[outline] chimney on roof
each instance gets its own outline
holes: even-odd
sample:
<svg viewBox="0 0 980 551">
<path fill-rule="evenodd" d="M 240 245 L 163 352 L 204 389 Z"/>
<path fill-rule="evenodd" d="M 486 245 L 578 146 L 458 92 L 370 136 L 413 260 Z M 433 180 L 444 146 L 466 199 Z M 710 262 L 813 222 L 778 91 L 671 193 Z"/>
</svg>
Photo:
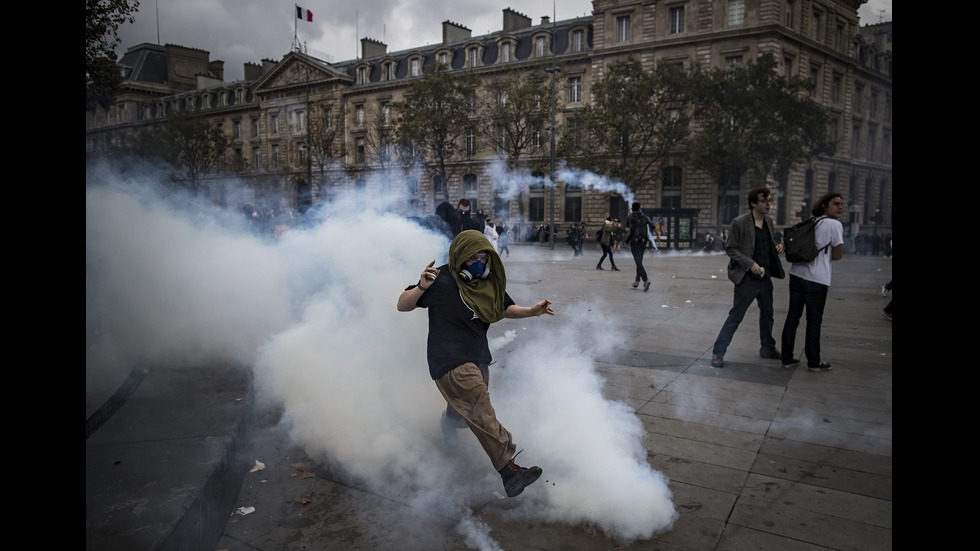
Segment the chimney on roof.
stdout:
<svg viewBox="0 0 980 551">
<path fill-rule="evenodd" d="M 550 16 L 542 16 L 541 19 L 541 25 L 548 25 L 550 22 Z"/>
<path fill-rule="evenodd" d="M 503 31 L 506 32 L 515 31 L 530 27 L 532 26 L 532 20 L 525 15 L 515 11 L 508 7 L 503 10 Z"/>
<path fill-rule="evenodd" d="M 365 37 L 361 39 L 362 56 L 361 54 L 362 59 L 385 55 L 387 52 L 387 45 L 379 41 Z"/>
<path fill-rule="evenodd" d="M 223 81 L 223 71 L 224 61 L 218 60 L 210 61 L 208 65 L 208 72 L 214 75 L 219 80 Z"/>
<path fill-rule="evenodd" d="M 448 20 L 447 20 L 442 23 L 443 44 L 448 44 L 465 40 L 471 38 L 471 29 Z"/>
</svg>

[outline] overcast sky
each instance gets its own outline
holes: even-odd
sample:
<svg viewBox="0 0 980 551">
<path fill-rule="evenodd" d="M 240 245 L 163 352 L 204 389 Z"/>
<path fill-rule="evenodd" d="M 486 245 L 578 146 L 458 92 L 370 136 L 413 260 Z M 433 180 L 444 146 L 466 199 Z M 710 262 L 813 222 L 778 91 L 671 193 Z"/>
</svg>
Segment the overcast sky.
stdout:
<svg viewBox="0 0 980 551">
<path fill-rule="evenodd" d="M 260 64 L 262 59 L 279 60 L 289 52 L 294 36 L 312 50 L 331 56 L 335 62 L 358 58 L 360 38 L 367 37 L 387 44 L 389 53 L 441 42 L 442 22 L 448 20 L 471 29 L 474 37 L 502 30 L 502 10 L 508 7 L 531 18 L 534 25 L 541 23 L 541 16 L 553 17 L 558 21 L 591 14 L 592 0 L 523 0 L 519 2 L 483 0 L 455 0 L 449 3 L 442 0 L 361 0 L 356 2 L 331 0 L 304 0 L 297 5 L 313 12 L 313 22 L 299 21 L 294 14 L 297 2 L 258 0 L 140 0 L 140 9 L 135 15 L 135 22 L 121 25 L 118 32 L 122 42 L 116 50 L 120 56 L 130 47 L 144 42 L 164 44 L 170 43 L 209 51 L 211 60 L 224 60 L 224 80 L 228 82 L 244 78 L 244 62 Z M 892 20 L 891 0 L 870 0 L 859 9 L 861 25 Z"/>
</svg>

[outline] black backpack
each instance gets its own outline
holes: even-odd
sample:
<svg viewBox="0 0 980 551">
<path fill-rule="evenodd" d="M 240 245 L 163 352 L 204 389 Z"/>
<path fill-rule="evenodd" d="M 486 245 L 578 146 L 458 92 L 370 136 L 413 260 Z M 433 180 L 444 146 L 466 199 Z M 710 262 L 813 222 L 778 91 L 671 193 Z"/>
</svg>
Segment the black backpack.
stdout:
<svg viewBox="0 0 980 551">
<path fill-rule="evenodd" d="M 647 232 L 648 224 L 650 224 L 650 219 L 641 213 L 641 214 L 633 220 L 639 223 L 630 226 L 630 234 L 628 238 L 629 242 L 644 242 L 648 241 L 648 236 Z"/>
<path fill-rule="evenodd" d="M 784 246 L 786 259 L 790 262 L 810 262 L 814 260 L 819 253 L 829 248 L 829 243 L 824 247 L 818 249 L 816 245 L 815 236 L 815 227 L 823 217 L 817 218 L 812 217 L 784 230 Z"/>
</svg>

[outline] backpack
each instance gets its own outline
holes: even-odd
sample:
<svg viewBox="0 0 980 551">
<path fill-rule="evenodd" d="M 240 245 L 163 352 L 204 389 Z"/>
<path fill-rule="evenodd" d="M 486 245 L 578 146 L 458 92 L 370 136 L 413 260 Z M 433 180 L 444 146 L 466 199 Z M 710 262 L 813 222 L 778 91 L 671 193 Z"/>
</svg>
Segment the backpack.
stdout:
<svg viewBox="0 0 980 551">
<path fill-rule="evenodd" d="M 595 233 L 595 235 L 596 241 L 601 243 L 602 241 L 603 230 L 601 229 Z"/>
<path fill-rule="evenodd" d="M 640 214 L 632 220 L 635 223 L 630 226 L 630 234 L 628 238 L 630 242 L 644 242 L 648 241 L 647 230 L 648 225 L 650 222 L 649 218 L 642 214 Z"/>
<path fill-rule="evenodd" d="M 829 248 L 829 243 L 824 247 L 818 249 L 816 245 L 815 236 L 815 228 L 818 222 L 824 218 L 815 218 L 812 217 L 784 230 L 784 246 L 786 259 L 790 262 L 810 262 L 814 260 L 820 252 Z"/>
</svg>

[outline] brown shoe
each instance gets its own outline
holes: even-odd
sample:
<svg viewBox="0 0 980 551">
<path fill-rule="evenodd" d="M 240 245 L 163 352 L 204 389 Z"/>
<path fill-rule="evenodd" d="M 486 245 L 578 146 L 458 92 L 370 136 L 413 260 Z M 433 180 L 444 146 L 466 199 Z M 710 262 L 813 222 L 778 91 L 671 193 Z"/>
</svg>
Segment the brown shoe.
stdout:
<svg viewBox="0 0 980 551">
<path fill-rule="evenodd" d="M 711 367 L 718 368 L 723 368 L 724 366 L 723 356 L 713 354 L 711 361 Z"/>
</svg>

